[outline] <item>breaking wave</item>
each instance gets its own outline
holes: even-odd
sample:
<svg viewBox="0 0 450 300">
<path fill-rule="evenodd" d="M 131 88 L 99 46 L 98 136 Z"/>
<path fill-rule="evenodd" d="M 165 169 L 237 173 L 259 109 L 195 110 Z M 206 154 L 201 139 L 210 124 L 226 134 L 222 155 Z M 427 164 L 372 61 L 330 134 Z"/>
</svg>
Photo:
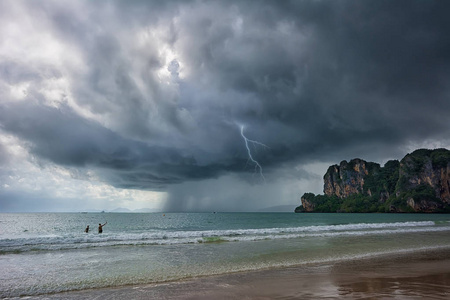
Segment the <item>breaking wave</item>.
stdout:
<svg viewBox="0 0 450 300">
<path fill-rule="evenodd" d="M 436 223 L 432 221 L 420 221 L 418 222 L 374 223 L 364 223 L 333 225 L 292 227 L 282 228 L 242 229 L 216 230 L 168 230 L 156 229 L 143 232 L 103 233 L 103 235 L 78 233 L 55 235 L 39 235 L 31 237 L 6 238 L 0 239 L 0 254 L 15 253 L 34 251 L 44 251 L 78 249 L 97 247 L 107 247 L 125 245 L 160 245 L 206 243 L 233 242 L 284 239 L 291 239 L 313 237 L 356 236 L 426 232 L 450 231 L 450 223 Z"/>
</svg>

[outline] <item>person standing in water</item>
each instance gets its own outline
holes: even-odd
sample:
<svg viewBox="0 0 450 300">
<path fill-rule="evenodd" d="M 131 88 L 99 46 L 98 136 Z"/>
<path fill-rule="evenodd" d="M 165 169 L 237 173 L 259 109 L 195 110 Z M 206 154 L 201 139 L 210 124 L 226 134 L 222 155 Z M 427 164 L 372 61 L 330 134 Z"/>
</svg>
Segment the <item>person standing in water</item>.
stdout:
<svg viewBox="0 0 450 300">
<path fill-rule="evenodd" d="M 88 224 L 85 230 L 85 233 L 88 233 L 89 231 L 89 226 Z"/>
<path fill-rule="evenodd" d="M 103 229 L 102 231 L 103 225 L 104 227 L 107 223 L 106 221 L 105 224 L 101 225 L 103 224 L 99 223 L 98 232 L 98 233 L 102 233 Z"/>
</svg>

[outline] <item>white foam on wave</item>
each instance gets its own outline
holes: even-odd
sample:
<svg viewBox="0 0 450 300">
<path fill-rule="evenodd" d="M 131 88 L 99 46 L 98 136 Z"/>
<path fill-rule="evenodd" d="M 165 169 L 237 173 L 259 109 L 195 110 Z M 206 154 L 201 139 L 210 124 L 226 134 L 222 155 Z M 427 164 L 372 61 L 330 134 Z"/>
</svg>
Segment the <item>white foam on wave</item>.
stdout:
<svg viewBox="0 0 450 300">
<path fill-rule="evenodd" d="M 367 235 L 390 234 L 426 232 L 450 231 L 450 226 L 437 226 L 433 221 L 419 221 L 417 222 L 375 223 L 366 223 L 308 226 L 280 228 L 238 229 L 216 230 L 195 230 L 191 231 L 183 230 L 174 231 L 158 230 L 143 232 L 105 233 L 101 235 L 87 235 L 83 233 L 60 235 L 49 235 L 38 237 L 34 236 L 29 238 L 6 239 L 0 240 L 0 253 L 21 252 L 36 250 L 56 250 L 127 245 L 154 245 L 187 244 L 208 242 L 212 238 L 220 237 L 220 241 L 255 241 L 271 239 L 289 239 L 309 237 L 360 236 Z"/>
</svg>

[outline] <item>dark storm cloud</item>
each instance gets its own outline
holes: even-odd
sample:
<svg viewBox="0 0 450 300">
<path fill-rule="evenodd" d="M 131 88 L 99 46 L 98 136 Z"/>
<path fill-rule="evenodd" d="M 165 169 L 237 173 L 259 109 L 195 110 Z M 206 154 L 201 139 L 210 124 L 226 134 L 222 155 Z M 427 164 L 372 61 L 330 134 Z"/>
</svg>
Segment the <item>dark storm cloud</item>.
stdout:
<svg viewBox="0 0 450 300">
<path fill-rule="evenodd" d="M 193 75 L 199 81 L 207 79 L 220 90 L 233 91 L 235 99 L 226 99 L 227 93 L 219 101 L 227 102 L 224 108 L 233 118 L 248 124 L 258 138 L 271 145 L 273 156 L 263 162 L 267 165 L 302 157 L 308 159 L 315 155 L 328 155 L 336 151 L 338 157 L 358 145 L 360 151 L 370 151 L 375 143 L 387 148 L 413 140 L 445 137 L 449 129 L 445 117 L 449 110 L 448 92 L 450 44 L 447 36 L 450 23 L 444 15 L 448 5 L 442 2 L 359 1 L 294 1 L 278 6 L 268 1 L 256 6 L 238 5 L 237 14 L 242 17 L 242 33 L 236 34 L 228 26 L 201 15 L 180 33 L 180 44 L 184 45 L 183 36 L 187 35 L 193 62 L 196 67 Z M 277 130 L 285 129 L 288 134 Z"/>
<path fill-rule="evenodd" d="M 110 2 L 77 2 L 68 6 L 59 2 L 27 3 L 14 12 L 27 11 L 27 17 L 45 28 L 46 33 L 75 52 L 83 66 L 64 64 L 60 65 L 31 60 L 3 59 L 0 63 L 1 87 L 27 82 L 27 101 L 2 105 L 0 113 L 2 129 L 29 142 L 33 154 L 58 164 L 95 169 L 102 178 L 117 187 L 148 189 L 162 188 L 168 185 L 229 175 L 228 184 L 253 172 L 240 131 L 243 124 L 247 138 L 265 143 L 270 149 L 251 148 L 267 173 L 279 174 L 296 164 L 357 158 L 383 159 L 404 156 L 406 145 L 430 140 L 448 143 L 450 103 L 450 74 L 449 3 L 442 1 L 145 1 Z M 47 78 L 66 79 L 70 84 L 70 93 L 58 108 L 49 108 L 41 88 Z M 183 190 L 190 189 L 186 186 L 173 188 L 173 197 L 183 201 Z M 208 192 L 197 185 L 193 189 L 206 200 Z M 7 97 L 4 87 L 0 95 Z"/>
<path fill-rule="evenodd" d="M 59 109 L 21 103 L 0 106 L 1 122 L 4 130 L 30 142 L 30 153 L 60 165 L 83 168 L 85 167 L 98 168 L 100 173 L 114 185 L 118 187 L 146 189 L 157 189 L 173 183 L 178 183 L 188 179 L 198 179 L 213 178 L 225 171 L 233 171 L 237 167 L 226 162 L 204 165 L 199 165 L 193 157 L 181 154 L 179 150 L 160 146 L 150 146 L 142 142 L 128 139 L 100 126 L 94 122 L 83 119 L 76 115 L 66 106 Z M 241 160 L 240 164 L 246 162 Z"/>
</svg>

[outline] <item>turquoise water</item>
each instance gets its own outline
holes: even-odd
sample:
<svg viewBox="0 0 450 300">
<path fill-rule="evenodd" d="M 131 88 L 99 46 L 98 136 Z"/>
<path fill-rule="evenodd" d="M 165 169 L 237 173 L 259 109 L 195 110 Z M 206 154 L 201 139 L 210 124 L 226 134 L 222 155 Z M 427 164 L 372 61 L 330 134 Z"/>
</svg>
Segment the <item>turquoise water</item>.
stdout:
<svg viewBox="0 0 450 300">
<path fill-rule="evenodd" d="M 344 260 L 371 256 L 450 248 L 450 215 L 410 214 L 305 214 L 283 213 L 165 213 L 35 213 L 31 214 L 0 214 L 0 297 L 8 297 L 43 294 L 64 291 L 176 280 L 208 275 L 285 266 L 293 266 Z M 108 222 L 101 235 L 96 232 L 98 224 Z M 84 234 L 85 225 L 90 225 L 91 231 Z"/>
</svg>

